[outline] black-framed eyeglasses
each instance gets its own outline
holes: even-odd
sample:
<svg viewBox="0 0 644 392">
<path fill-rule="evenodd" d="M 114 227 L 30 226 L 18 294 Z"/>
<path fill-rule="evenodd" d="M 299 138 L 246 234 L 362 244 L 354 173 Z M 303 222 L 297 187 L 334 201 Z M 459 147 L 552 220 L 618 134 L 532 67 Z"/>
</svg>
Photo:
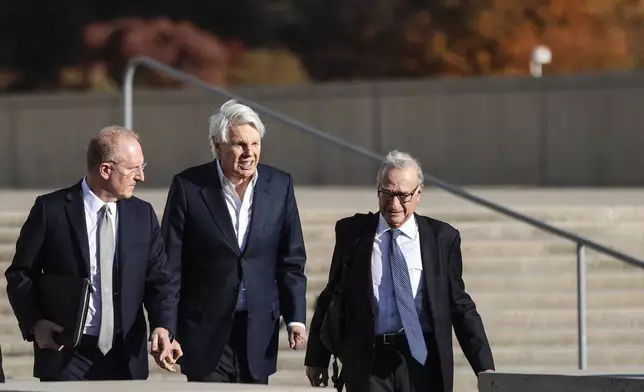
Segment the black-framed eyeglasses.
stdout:
<svg viewBox="0 0 644 392">
<path fill-rule="evenodd" d="M 134 167 L 136 168 L 126 169 L 127 171 L 126 172 L 122 172 L 118 166 L 119 163 L 114 161 L 108 161 L 108 163 L 111 163 L 114 168 L 122 175 L 126 177 L 130 177 L 134 174 L 144 175 L 143 174 L 144 170 L 147 165 L 147 162 L 145 162 L 140 166 Z"/>
<path fill-rule="evenodd" d="M 421 185 L 417 185 L 417 187 L 413 189 L 410 193 L 396 192 L 391 192 L 387 190 L 383 189 L 379 187 L 378 190 L 378 196 L 390 202 L 396 196 L 402 205 L 411 201 L 413 196 Z"/>
</svg>

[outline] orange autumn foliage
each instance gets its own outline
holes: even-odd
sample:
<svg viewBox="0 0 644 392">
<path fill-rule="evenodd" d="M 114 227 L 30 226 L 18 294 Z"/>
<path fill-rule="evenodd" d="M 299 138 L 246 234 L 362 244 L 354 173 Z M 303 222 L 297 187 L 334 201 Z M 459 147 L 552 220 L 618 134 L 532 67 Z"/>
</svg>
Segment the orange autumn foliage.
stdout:
<svg viewBox="0 0 644 392">
<path fill-rule="evenodd" d="M 458 23 L 446 24 L 426 9 L 411 13 L 406 20 L 401 67 L 413 76 L 434 75 L 469 76 L 503 74 L 527 74 L 530 55 L 534 47 L 541 44 L 548 46 L 553 54 L 553 62 L 545 66 L 546 72 L 552 74 L 592 71 L 628 69 L 641 65 L 644 54 L 644 34 L 641 27 L 644 23 L 644 0 L 484 0 L 472 2 L 454 0 L 449 2 L 460 16 Z"/>
</svg>

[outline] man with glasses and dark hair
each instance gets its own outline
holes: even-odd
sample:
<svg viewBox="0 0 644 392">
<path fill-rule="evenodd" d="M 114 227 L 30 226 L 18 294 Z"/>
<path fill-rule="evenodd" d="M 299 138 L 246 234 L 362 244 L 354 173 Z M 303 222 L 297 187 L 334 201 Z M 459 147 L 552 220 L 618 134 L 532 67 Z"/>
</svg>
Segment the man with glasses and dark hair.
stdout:
<svg viewBox="0 0 644 392">
<path fill-rule="evenodd" d="M 144 158 L 138 136 L 131 131 L 115 125 L 100 130 L 90 141 L 87 151 L 87 175 L 74 186 L 37 197 L 17 241 L 16 252 L 11 265 L 6 271 L 8 297 L 25 340 L 34 342 L 34 376 L 44 381 L 147 379 L 149 372 L 147 353 L 147 329 L 143 306 L 147 309 L 153 351 L 158 365 L 170 371 L 180 353 L 180 346 L 172 341 L 176 322 L 180 276 L 171 274 L 167 267 L 164 245 L 155 211 L 150 204 L 133 196 L 135 185 L 144 179 Z M 37 280 L 40 274 L 89 278 L 92 288 L 87 317 L 79 344 L 75 347 L 63 347 L 56 341 L 55 334 L 62 331 L 62 327 L 43 317 L 45 310 L 38 301 Z"/>
<path fill-rule="evenodd" d="M 333 338 L 342 343 L 336 355 L 342 360 L 341 380 L 348 392 L 365 391 L 424 391 L 451 392 L 453 388 L 453 365 L 452 326 L 468 360 L 476 374 L 494 369 L 493 357 L 479 313 L 464 287 L 459 232 L 448 224 L 415 213 L 423 188 L 423 174 L 419 163 L 408 154 L 392 150 L 382 163 L 377 176 L 378 186 L 379 214 L 358 214 L 336 222 L 336 242 L 327 286 L 320 295 L 311 324 L 305 363 L 307 376 L 312 386 L 327 385 L 329 364 L 331 353 L 321 340 L 321 328 L 334 292 L 340 285 L 343 309 L 339 312 L 341 335 Z"/>
</svg>

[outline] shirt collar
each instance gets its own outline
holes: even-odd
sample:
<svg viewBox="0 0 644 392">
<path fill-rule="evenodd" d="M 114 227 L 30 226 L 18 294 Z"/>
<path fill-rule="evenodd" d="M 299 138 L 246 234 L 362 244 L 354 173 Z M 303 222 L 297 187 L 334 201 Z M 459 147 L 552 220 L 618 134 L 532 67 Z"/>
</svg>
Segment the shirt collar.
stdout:
<svg viewBox="0 0 644 392">
<path fill-rule="evenodd" d="M 224 175 L 219 159 L 216 160 L 216 165 L 220 181 L 222 188 L 234 191 L 234 186 L 230 180 Z M 254 188 L 258 177 L 259 171 L 256 167 L 255 173 L 249 185 L 252 188 Z"/>
<path fill-rule="evenodd" d="M 81 185 L 83 196 L 84 203 L 86 207 L 92 216 L 96 216 L 103 206 L 107 204 L 112 216 L 115 216 L 116 212 L 116 202 L 110 202 L 106 203 L 99 199 L 95 194 L 89 187 L 85 178 L 84 177 Z"/>
<path fill-rule="evenodd" d="M 411 215 L 413 216 L 405 222 L 399 229 L 401 233 L 410 239 L 414 240 L 418 232 L 418 228 L 416 220 L 415 215 Z M 376 233 L 376 237 L 379 237 L 386 233 L 390 228 L 389 224 L 386 221 L 383 216 L 379 212 L 379 220 L 377 229 Z"/>
</svg>

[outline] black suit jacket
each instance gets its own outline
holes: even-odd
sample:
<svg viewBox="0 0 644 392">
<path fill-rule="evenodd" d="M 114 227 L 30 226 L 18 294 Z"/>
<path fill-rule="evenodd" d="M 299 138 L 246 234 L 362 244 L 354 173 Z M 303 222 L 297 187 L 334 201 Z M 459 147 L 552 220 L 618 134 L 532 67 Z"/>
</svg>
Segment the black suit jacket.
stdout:
<svg viewBox="0 0 644 392">
<path fill-rule="evenodd" d="M 162 327 L 173 333 L 175 329 L 179 286 L 179 277 L 171 276 L 167 268 L 164 246 L 156 214 L 150 204 L 137 198 L 117 201 L 118 219 L 116 266 L 114 293 L 116 328 L 121 331 L 129 366 L 134 379 L 145 379 L 149 375 L 146 323 L 143 310 L 145 304 L 151 329 Z M 17 240 L 16 252 L 11 265 L 5 272 L 8 297 L 24 337 L 28 341 L 34 340 L 31 330 L 37 320 L 42 318 L 33 280 L 41 273 L 79 277 L 89 277 L 89 251 L 81 183 L 70 188 L 39 196 L 33 206 Z M 61 352 L 47 349 L 39 349 L 34 342 L 34 377 L 45 378 L 56 377 L 73 354 L 73 349 L 65 349 Z"/>
<path fill-rule="evenodd" d="M 349 392 L 361 390 L 366 384 L 373 359 L 375 310 L 371 271 L 371 259 L 374 237 L 378 223 L 378 214 L 357 214 L 352 217 L 344 218 L 336 223 L 336 242 L 332 260 L 329 282 L 319 297 L 311 324 L 305 364 L 314 367 L 329 367 L 330 353 L 320 340 L 320 328 L 334 289 L 340 280 L 343 259 L 348 257 L 348 265 L 345 278 L 347 283 L 344 290 L 346 326 L 343 348 L 343 377 Z M 484 329 L 481 318 L 470 296 L 466 293 L 462 276 L 462 263 L 459 232 L 447 223 L 416 215 L 420 238 L 423 270 L 428 295 L 429 313 L 436 341 L 437 352 L 429 352 L 430 356 L 439 357 L 445 392 L 451 392 L 453 387 L 453 361 L 452 326 L 462 349 L 475 372 L 494 368 L 492 353 Z"/>
<path fill-rule="evenodd" d="M 252 213 L 248 236 L 244 252 L 240 251 L 230 216 L 224 200 L 216 163 L 212 161 L 206 164 L 190 168 L 174 177 L 169 193 L 162 224 L 163 235 L 166 242 L 168 259 L 177 273 L 181 272 L 182 282 L 177 337 L 184 351 L 181 367 L 182 372 L 200 378 L 214 371 L 229 336 L 242 276 L 245 282 L 248 313 L 248 326 L 247 335 L 249 364 L 252 375 L 257 379 L 267 377 L 275 372 L 278 344 L 279 318 L 282 314 L 286 322 L 306 322 L 306 280 L 304 273 L 306 255 L 291 175 L 260 163 L 253 198 Z"/>
</svg>

